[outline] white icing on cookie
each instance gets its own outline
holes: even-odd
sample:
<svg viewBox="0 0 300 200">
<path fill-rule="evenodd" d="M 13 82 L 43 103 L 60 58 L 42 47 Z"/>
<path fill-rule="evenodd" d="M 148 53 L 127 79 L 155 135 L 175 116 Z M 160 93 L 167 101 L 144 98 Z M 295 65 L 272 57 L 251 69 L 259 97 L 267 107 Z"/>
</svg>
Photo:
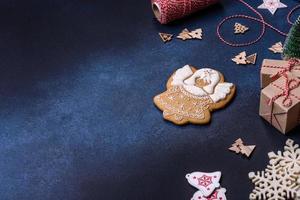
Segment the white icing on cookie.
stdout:
<svg viewBox="0 0 300 200">
<path fill-rule="evenodd" d="M 214 103 L 226 98 L 226 97 L 230 92 L 230 88 L 234 85 L 231 83 L 219 83 L 220 79 L 220 74 L 215 70 L 208 68 L 206 68 L 200 69 L 193 73 L 192 69 L 189 65 L 185 65 L 185 66 L 177 70 L 174 75 L 171 84 L 173 86 L 183 86 L 184 89 L 192 94 L 196 96 L 210 96 Z M 208 84 L 202 88 L 196 86 L 196 81 L 198 78 L 204 80 L 204 82 Z"/>
<path fill-rule="evenodd" d="M 204 80 L 204 82 L 209 84 L 202 88 L 210 94 L 213 93 L 215 85 L 219 83 L 220 79 L 219 73 L 216 71 L 212 69 L 207 68 L 203 68 L 196 71 L 191 77 L 184 81 L 185 84 L 191 85 L 195 85 L 196 81 L 197 78 Z"/>
<path fill-rule="evenodd" d="M 226 97 L 230 92 L 231 91 L 230 88 L 234 85 L 231 83 L 219 83 L 215 88 L 215 90 L 213 94 L 209 95 L 211 98 L 215 103 L 221 100 L 226 98 Z"/>
<path fill-rule="evenodd" d="M 194 95 L 199 96 L 203 96 L 208 94 L 201 88 L 193 85 L 183 85 L 183 88 L 187 91 L 193 94 Z"/>
<path fill-rule="evenodd" d="M 177 86 L 185 84 L 183 82 L 186 78 L 190 77 L 193 73 L 193 72 L 190 67 L 189 65 L 185 65 L 185 66 L 177 70 L 174 75 L 173 78 L 171 85 L 176 86 L 177 84 Z"/>
</svg>

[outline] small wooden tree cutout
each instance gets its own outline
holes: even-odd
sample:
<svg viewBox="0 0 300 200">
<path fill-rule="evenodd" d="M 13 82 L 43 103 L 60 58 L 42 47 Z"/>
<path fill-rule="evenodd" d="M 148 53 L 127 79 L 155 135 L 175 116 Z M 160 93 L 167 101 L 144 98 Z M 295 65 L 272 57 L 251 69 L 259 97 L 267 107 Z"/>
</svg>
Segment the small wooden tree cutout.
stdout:
<svg viewBox="0 0 300 200">
<path fill-rule="evenodd" d="M 274 53 L 283 53 L 283 46 L 282 42 L 277 42 L 276 44 L 272 45 L 273 46 L 268 49 Z"/>
<path fill-rule="evenodd" d="M 234 27 L 234 31 L 236 31 L 233 33 L 238 34 L 244 34 L 247 30 L 248 32 L 249 28 L 239 23 L 235 23 Z"/>
<path fill-rule="evenodd" d="M 257 56 L 257 53 L 255 53 L 246 57 L 246 61 L 249 65 L 250 63 L 254 65 L 255 65 Z"/>
<path fill-rule="evenodd" d="M 232 61 L 239 65 L 245 65 L 247 64 L 246 53 L 245 51 L 244 51 L 240 53 L 233 58 L 232 57 Z"/>
<path fill-rule="evenodd" d="M 159 33 L 159 35 L 163 42 L 165 43 L 172 40 L 173 35 L 172 34 L 164 33 Z"/>
<path fill-rule="evenodd" d="M 193 31 L 192 31 L 188 34 L 194 39 L 200 39 L 201 41 L 202 37 L 202 29 L 200 28 L 198 29 L 197 29 Z"/>
<path fill-rule="evenodd" d="M 243 145 L 241 147 L 240 145 L 241 153 L 247 156 L 248 157 L 250 157 L 252 153 L 256 147 L 255 145 L 246 145 L 248 146 Z"/>
<path fill-rule="evenodd" d="M 247 56 L 245 51 L 244 51 L 240 53 L 233 58 L 232 57 L 232 61 L 236 63 L 238 65 L 244 65 L 251 64 L 255 65 L 257 56 L 257 53 L 252 54 L 248 56 Z"/>
<path fill-rule="evenodd" d="M 234 144 L 232 144 L 232 145 L 229 149 L 229 150 L 234 152 L 236 153 L 240 153 L 247 156 L 248 157 L 250 157 L 256 146 L 254 145 L 244 145 L 242 139 L 240 138 L 236 140 Z"/>
<path fill-rule="evenodd" d="M 181 30 L 183 31 L 176 37 L 179 39 L 184 40 L 182 41 L 193 39 L 197 39 L 201 40 L 202 38 L 202 29 L 200 28 L 198 29 L 196 29 L 190 32 L 188 29 Z"/>
<path fill-rule="evenodd" d="M 190 34 L 188 33 L 190 33 L 188 29 L 186 29 L 182 30 L 182 32 L 176 37 L 179 39 L 183 40 L 184 41 L 188 39 L 192 39 L 192 35 L 191 37 Z"/>
</svg>

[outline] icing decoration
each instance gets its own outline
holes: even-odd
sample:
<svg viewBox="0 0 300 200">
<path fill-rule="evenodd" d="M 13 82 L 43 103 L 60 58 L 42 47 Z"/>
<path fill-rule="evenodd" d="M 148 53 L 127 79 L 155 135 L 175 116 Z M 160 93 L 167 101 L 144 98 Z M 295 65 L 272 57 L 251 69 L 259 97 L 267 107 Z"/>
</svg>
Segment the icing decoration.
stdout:
<svg viewBox="0 0 300 200">
<path fill-rule="evenodd" d="M 284 4 L 279 1 L 281 0 L 263 0 L 263 4 L 262 4 L 259 6 L 257 7 L 260 9 L 268 9 L 271 13 L 273 16 L 277 10 L 277 9 L 281 8 L 285 8 L 288 7 Z"/>
<path fill-rule="evenodd" d="M 208 68 L 204 68 L 196 71 L 191 77 L 184 81 L 185 84 L 190 85 L 195 85 L 197 77 L 205 81 L 205 83 L 206 83 L 210 84 L 203 87 L 203 88 L 207 93 L 212 94 L 214 90 L 214 88 L 218 83 L 220 80 L 220 78 L 218 72 L 214 70 Z"/>
<path fill-rule="evenodd" d="M 189 65 L 185 65 L 185 66 L 181 68 L 176 71 L 171 84 L 174 86 L 179 85 L 183 85 L 183 81 L 187 78 L 193 74 L 193 72 L 190 67 Z"/>
<path fill-rule="evenodd" d="M 188 180 L 189 184 L 196 188 L 202 193 L 204 197 L 209 197 L 215 190 L 217 188 L 221 185 L 219 183 L 221 176 L 221 172 L 217 171 L 217 172 L 210 173 L 198 172 L 194 172 L 186 175 L 186 179 Z"/>
<path fill-rule="evenodd" d="M 171 84 L 173 86 L 181 86 L 187 91 L 192 94 L 196 96 L 202 96 L 209 95 L 213 101 L 213 102 L 217 102 L 221 100 L 226 98 L 226 97 L 230 92 L 230 88 L 234 85 L 230 83 L 219 83 L 220 79 L 220 76 L 218 72 L 212 69 L 208 68 L 206 68 L 200 69 L 193 73 L 189 65 L 185 65 L 185 66 L 181 68 L 176 71 L 172 81 Z M 201 88 L 196 86 L 196 82 L 197 78 L 202 80 L 207 84 L 209 84 Z"/>
<path fill-rule="evenodd" d="M 215 70 L 207 68 L 197 70 L 187 65 L 176 70 L 168 80 L 167 85 L 167 90 L 159 94 L 154 97 L 154 103 L 163 113 L 163 118 L 178 125 L 190 123 L 197 124 L 205 124 L 209 122 L 211 118 L 211 112 L 217 109 L 224 107 L 232 98 L 235 92 L 235 86 L 231 83 L 224 82 L 224 79 L 221 73 Z"/>
<path fill-rule="evenodd" d="M 196 96 L 187 91 L 181 86 L 175 86 L 168 90 L 167 91 L 166 93 L 161 96 L 156 96 L 155 99 L 158 102 L 164 107 L 163 115 L 166 116 L 174 116 L 174 118 L 178 121 L 184 120 L 183 119 L 183 117 L 188 118 L 198 119 L 199 120 L 204 119 L 205 116 L 204 113 L 209 107 L 210 104 L 213 103 L 210 97 L 206 96 Z M 190 101 L 192 106 L 189 106 L 185 104 L 186 99 Z M 167 98 L 163 97 L 167 96 Z"/>
<path fill-rule="evenodd" d="M 227 94 L 231 93 L 230 92 L 230 88 L 234 85 L 231 83 L 219 83 L 215 88 L 215 92 L 213 94 L 209 95 L 210 97 L 213 101 L 213 102 L 217 102 L 225 98 L 226 98 Z"/>
<path fill-rule="evenodd" d="M 227 199 L 225 195 L 226 191 L 226 189 L 224 188 L 218 188 L 220 189 L 216 189 L 209 197 L 205 197 L 202 193 L 201 191 L 196 191 L 198 192 L 194 193 L 193 198 L 192 196 L 191 200 L 225 200 Z"/>
<path fill-rule="evenodd" d="M 196 86 L 192 85 L 183 85 L 183 88 L 189 92 L 197 96 L 205 96 L 206 94 L 206 92 L 200 88 Z"/>
</svg>

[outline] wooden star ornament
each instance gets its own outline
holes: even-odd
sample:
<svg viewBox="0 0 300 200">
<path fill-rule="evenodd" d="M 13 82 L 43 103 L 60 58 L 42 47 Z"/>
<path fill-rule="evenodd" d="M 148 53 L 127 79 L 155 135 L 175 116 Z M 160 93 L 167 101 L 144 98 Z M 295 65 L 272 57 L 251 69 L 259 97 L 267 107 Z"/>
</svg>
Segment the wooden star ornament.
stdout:
<svg viewBox="0 0 300 200">
<path fill-rule="evenodd" d="M 268 9 L 271 13 L 273 16 L 277 10 L 277 9 L 281 8 L 285 8 L 288 7 L 284 4 L 279 1 L 281 0 L 263 0 L 263 4 L 262 4 L 259 6 L 257 7 L 260 9 Z"/>
</svg>

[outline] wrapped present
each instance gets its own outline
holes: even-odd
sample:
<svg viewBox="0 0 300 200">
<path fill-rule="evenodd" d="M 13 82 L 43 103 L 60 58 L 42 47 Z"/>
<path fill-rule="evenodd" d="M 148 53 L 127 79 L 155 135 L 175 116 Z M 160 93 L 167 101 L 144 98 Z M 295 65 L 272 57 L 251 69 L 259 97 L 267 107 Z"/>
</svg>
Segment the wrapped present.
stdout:
<svg viewBox="0 0 300 200">
<path fill-rule="evenodd" d="M 283 73 L 283 75 L 263 89 L 262 88 L 261 94 L 259 115 L 269 122 L 280 131 L 285 134 L 295 127 L 299 124 L 300 106 L 300 79 L 290 72 Z"/>
<path fill-rule="evenodd" d="M 286 72 L 289 72 L 293 74 L 297 77 L 300 77 L 300 61 L 296 59 L 291 59 L 287 61 L 283 60 L 278 60 L 264 59 L 263 63 L 262 64 L 261 71 L 260 76 L 261 74 L 261 88 L 265 88 L 267 86 L 272 82 L 279 78 L 280 76 Z"/>
</svg>

